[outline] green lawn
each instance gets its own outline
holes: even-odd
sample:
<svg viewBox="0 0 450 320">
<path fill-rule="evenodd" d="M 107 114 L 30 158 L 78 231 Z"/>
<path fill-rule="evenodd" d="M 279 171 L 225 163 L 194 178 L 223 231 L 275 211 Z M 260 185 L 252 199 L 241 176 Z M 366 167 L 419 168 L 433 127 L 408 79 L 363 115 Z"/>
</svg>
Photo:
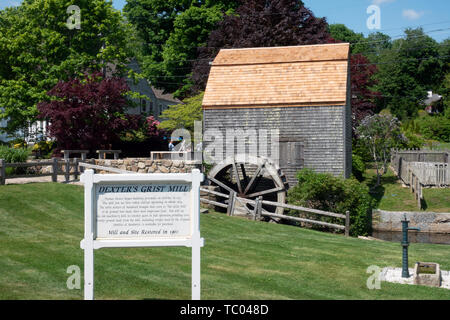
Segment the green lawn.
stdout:
<svg viewBox="0 0 450 320">
<path fill-rule="evenodd" d="M 387 173 L 381 177 L 381 186 L 374 189 L 372 195 L 377 202 L 377 208 L 390 211 L 420 211 L 417 205 L 417 201 L 414 199 L 414 195 L 410 191 L 408 187 L 403 187 L 401 182 L 390 168 Z M 450 212 L 450 188 L 423 188 L 423 195 L 425 200 L 423 203 L 424 208 L 421 210 L 437 212 Z M 370 168 L 366 170 L 364 177 L 364 182 L 370 187 L 374 187 L 376 180 L 376 170 Z"/>
<path fill-rule="evenodd" d="M 429 287 L 382 283 L 380 290 L 370 290 L 366 288 L 367 268 L 371 265 L 401 267 L 401 247 L 399 243 L 371 241 L 345 237 L 291 226 L 252 221 L 216 213 L 201 215 L 201 231 L 206 244 L 202 251 L 202 299 L 450 299 L 450 290 Z M 78 247 L 83 235 L 83 188 L 79 186 L 50 183 L 0 186 L 0 299 L 82 299 L 82 290 L 67 290 L 66 285 L 68 265 L 79 265 L 83 270 L 83 251 Z M 138 248 L 134 249 L 102 249 L 95 252 L 95 291 L 97 299 L 190 299 L 190 250 L 186 248 Z M 410 249 L 410 267 L 417 261 L 431 261 L 440 263 L 443 270 L 450 270 L 449 245 L 411 244 Z"/>
</svg>

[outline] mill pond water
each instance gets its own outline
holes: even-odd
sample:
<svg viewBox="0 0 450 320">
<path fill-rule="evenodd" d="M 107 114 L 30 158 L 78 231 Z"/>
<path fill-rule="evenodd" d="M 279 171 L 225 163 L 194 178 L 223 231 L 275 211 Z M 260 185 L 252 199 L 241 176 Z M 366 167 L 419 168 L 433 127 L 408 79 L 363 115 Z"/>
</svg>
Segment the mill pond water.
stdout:
<svg viewBox="0 0 450 320">
<path fill-rule="evenodd" d="M 445 244 L 450 245 L 450 233 L 441 233 L 419 232 L 408 232 L 408 240 L 412 243 L 422 243 L 441 244 Z M 387 241 L 398 242 L 402 241 L 402 231 L 375 231 L 375 229 L 372 233 L 372 237 L 383 240 Z"/>
</svg>

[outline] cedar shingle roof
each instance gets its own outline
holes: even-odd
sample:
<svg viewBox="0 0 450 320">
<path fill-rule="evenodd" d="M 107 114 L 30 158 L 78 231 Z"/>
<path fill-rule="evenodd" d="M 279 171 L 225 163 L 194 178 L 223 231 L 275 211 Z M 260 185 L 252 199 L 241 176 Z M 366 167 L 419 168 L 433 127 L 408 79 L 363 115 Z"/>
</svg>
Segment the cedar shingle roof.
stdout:
<svg viewBox="0 0 450 320">
<path fill-rule="evenodd" d="M 334 105 L 345 105 L 347 100 L 349 48 L 349 43 L 334 44 L 262 48 L 234 49 L 222 49 L 216 57 L 212 65 L 203 101 L 203 108 L 226 108 L 254 107 Z"/>
</svg>

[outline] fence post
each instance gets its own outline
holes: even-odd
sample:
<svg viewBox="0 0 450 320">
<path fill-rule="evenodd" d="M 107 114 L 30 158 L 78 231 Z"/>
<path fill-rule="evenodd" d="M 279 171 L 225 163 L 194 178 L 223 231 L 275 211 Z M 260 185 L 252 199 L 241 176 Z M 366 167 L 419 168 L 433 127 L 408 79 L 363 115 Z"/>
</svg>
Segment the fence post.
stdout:
<svg viewBox="0 0 450 320">
<path fill-rule="evenodd" d="M 261 217 L 262 207 L 262 196 L 260 196 L 255 199 L 255 204 L 253 214 L 253 220 L 256 220 L 260 218 Z"/>
<path fill-rule="evenodd" d="M 350 221 L 350 213 L 347 209 L 346 213 L 345 224 L 345 236 L 349 237 Z"/>
<path fill-rule="evenodd" d="M 418 182 L 418 197 L 417 195 L 418 201 L 417 199 L 418 203 L 419 210 L 422 209 L 421 203 L 422 197 L 422 184 L 421 186 L 420 182 Z"/>
<path fill-rule="evenodd" d="M 232 216 L 233 214 L 235 204 L 236 192 L 232 191 L 231 193 L 230 191 L 229 197 L 227 210 L 227 214 L 228 216 Z"/>
<path fill-rule="evenodd" d="M 69 182 L 70 178 L 70 159 L 66 159 L 65 162 L 65 181 L 66 183 Z"/>
<path fill-rule="evenodd" d="M 86 153 L 81 153 L 81 160 L 82 162 L 86 162 Z M 83 173 L 84 171 L 84 167 L 80 167 L 80 172 Z"/>
<path fill-rule="evenodd" d="M 261 219 L 262 213 L 262 202 L 263 198 L 264 197 L 260 196 L 258 198 L 257 213 L 257 217 L 255 217 L 259 220 Z"/>
<path fill-rule="evenodd" d="M 57 158 L 52 158 L 52 182 L 57 182 L 58 166 L 58 162 Z"/>
<path fill-rule="evenodd" d="M 3 159 L 0 159 L 0 185 L 5 185 L 6 175 L 5 164 L 4 166 L 5 162 Z"/>
<path fill-rule="evenodd" d="M 74 179 L 77 180 L 78 178 L 79 171 L 78 170 L 78 162 L 79 162 L 77 158 L 74 158 Z"/>
</svg>

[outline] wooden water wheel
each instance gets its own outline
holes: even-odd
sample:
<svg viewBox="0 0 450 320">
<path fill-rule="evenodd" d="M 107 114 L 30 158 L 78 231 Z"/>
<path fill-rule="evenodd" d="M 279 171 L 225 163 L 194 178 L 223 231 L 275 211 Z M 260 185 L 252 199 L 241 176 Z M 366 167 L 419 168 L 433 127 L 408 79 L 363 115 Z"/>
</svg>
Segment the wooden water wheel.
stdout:
<svg viewBox="0 0 450 320">
<path fill-rule="evenodd" d="M 218 186 L 223 193 L 235 192 L 237 197 L 247 199 L 253 200 L 261 196 L 263 200 L 285 203 L 286 199 L 286 193 L 288 186 L 285 178 L 280 169 L 274 162 L 267 158 L 247 155 L 243 156 L 235 155 L 224 160 L 213 167 L 208 174 L 208 178 L 212 185 Z M 283 208 L 265 205 L 263 205 L 263 210 L 273 213 L 283 214 Z M 249 211 L 253 206 L 249 204 L 241 203 L 243 201 L 236 201 L 237 207 L 241 207 L 241 211 Z"/>
</svg>

